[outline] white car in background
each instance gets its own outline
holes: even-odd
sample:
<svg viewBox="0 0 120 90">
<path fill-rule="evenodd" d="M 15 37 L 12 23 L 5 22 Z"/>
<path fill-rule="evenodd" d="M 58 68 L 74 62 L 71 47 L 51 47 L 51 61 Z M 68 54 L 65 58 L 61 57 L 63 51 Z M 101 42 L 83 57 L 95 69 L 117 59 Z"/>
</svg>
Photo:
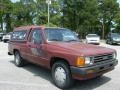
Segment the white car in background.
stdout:
<svg viewBox="0 0 120 90">
<path fill-rule="evenodd" d="M 86 37 L 86 43 L 91 44 L 95 44 L 99 45 L 100 43 L 100 36 L 99 36 L 96 34 L 88 34 Z"/>
<path fill-rule="evenodd" d="M 9 33 L 3 36 L 2 40 L 4 43 L 8 42 L 11 38 L 12 32 Z"/>
</svg>

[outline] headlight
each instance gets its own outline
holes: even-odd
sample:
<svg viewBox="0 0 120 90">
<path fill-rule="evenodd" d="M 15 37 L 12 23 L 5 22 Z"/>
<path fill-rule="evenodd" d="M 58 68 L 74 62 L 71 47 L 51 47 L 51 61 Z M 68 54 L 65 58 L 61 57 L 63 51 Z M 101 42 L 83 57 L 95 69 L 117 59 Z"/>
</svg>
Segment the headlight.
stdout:
<svg viewBox="0 0 120 90">
<path fill-rule="evenodd" d="M 113 54 L 113 58 L 116 59 L 117 57 L 117 53 L 115 51 Z"/>
<path fill-rule="evenodd" d="M 85 64 L 90 64 L 91 61 L 89 57 L 85 57 Z"/>
<path fill-rule="evenodd" d="M 85 57 L 85 63 L 86 65 L 93 64 L 93 59 L 90 57 Z"/>
<path fill-rule="evenodd" d="M 113 38 L 113 41 L 116 41 L 117 39 L 118 38 Z"/>
</svg>

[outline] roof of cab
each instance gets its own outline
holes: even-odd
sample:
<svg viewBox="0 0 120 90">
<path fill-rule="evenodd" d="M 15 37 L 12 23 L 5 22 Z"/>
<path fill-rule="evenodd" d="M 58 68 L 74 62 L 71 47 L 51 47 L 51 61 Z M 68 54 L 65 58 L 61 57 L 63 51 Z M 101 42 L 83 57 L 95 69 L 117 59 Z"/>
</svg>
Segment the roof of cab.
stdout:
<svg viewBox="0 0 120 90">
<path fill-rule="evenodd" d="M 15 28 L 14 31 L 25 30 L 30 30 L 34 28 L 39 28 L 44 29 L 46 27 L 42 26 L 30 25 L 32 26 L 23 26 Z"/>
<path fill-rule="evenodd" d="M 57 28 L 61 29 L 65 29 L 66 28 L 55 27 L 51 27 L 39 26 L 34 25 L 30 26 L 23 26 L 15 28 L 14 31 L 25 30 L 30 30 L 34 28 L 41 28 L 43 31 L 45 28 L 49 29 L 54 28 L 55 30 L 55 28 L 59 29 Z"/>
</svg>

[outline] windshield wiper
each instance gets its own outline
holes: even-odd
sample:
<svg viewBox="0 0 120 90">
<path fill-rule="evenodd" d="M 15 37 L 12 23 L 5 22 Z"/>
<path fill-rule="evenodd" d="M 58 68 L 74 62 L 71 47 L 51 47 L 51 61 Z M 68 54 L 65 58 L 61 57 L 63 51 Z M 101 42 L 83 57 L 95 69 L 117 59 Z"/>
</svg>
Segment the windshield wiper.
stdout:
<svg viewBox="0 0 120 90">
<path fill-rule="evenodd" d="M 77 42 L 79 41 L 74 39 L 72 40 L 65 41 L 68 42 L 77 41 Z"/>
<path fill-rule="evenodd" d="M 60 41 L 62 40 L 55 39 L 51 39 L 48 41 Z"/>
</svg>

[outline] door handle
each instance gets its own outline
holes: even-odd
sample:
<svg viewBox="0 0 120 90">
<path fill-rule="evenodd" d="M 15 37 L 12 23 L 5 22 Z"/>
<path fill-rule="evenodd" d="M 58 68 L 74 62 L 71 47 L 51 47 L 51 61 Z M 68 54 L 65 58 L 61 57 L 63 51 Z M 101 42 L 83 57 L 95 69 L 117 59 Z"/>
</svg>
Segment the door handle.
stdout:
<svg viewBox="0 0 120 90">
<path fill-rule="evenodd" d="M 28 47 L 33 48 L 37 48 L 37 47 L 32 45 L 28 45 Z"/>
<path fill-rule="evenodd" d="M 28 47 L 31 47 L 31 45 L 28 45 Z"/>
</svg>

